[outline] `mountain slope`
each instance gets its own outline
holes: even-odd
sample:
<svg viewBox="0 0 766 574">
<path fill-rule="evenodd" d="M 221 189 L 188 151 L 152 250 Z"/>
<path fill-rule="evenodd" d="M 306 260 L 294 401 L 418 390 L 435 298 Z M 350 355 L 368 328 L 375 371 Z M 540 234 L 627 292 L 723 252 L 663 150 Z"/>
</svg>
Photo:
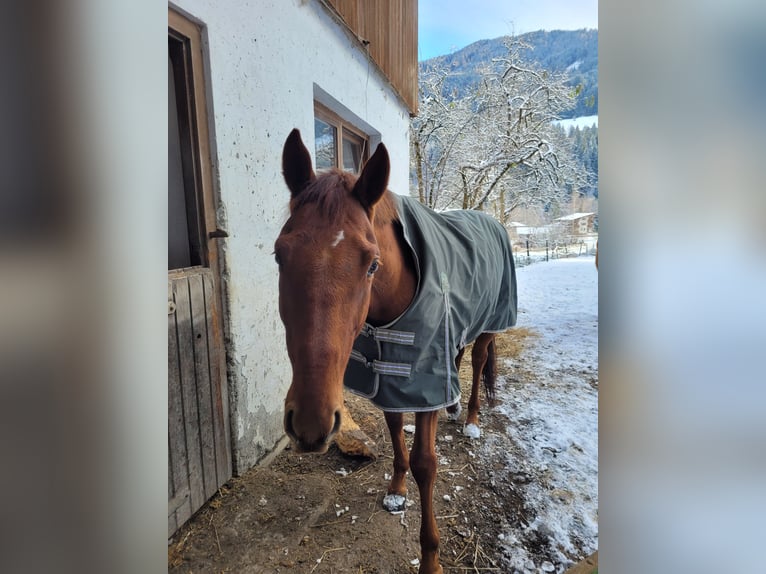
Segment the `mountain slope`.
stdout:
<svg viewBox="0 0 766 574">
<path fill-rule="evenodd" d="M 567 118 L 598 114 L 598 30 L 584 29 L 575 31 L 537 31 L 521 35 L 517 38 L 532 47 L 522 53 L 531 62 L 538 64 L 541 68 L 557 72 L 566 71 L 569 75 L 569 84 L 574 87 L 581 85 L 582 90 L 578 97 L 576 106 L 562 117 Z M 444 66 L 452 73 L 445 84 L 447 90 L 454 90 L 456 98 L 464 96 L 479 82 L 479 71 L 482 66 L 492 65 L 492 60 L 503 56 L 506 52 L 504 41 L 509 37 L 502 37 L 494 39 L 481 40 L 451 54 L 437 57 L 420 62 L 421 73 L 433 66 Z"/>
</svg>

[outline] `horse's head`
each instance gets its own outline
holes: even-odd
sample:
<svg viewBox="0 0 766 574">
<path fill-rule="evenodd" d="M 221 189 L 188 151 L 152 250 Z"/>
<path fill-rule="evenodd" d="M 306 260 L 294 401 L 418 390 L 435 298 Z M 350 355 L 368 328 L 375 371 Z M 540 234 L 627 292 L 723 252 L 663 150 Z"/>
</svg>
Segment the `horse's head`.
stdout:
<svg viewBox="0 0 766 574">
<path fill-rule="evenodd" d="M 284 428 L 300 452 L 324 452 L 340 426 L 343 400 L 342 391 L 344 371 L 355 339 L 365 322 L 370 302 L 373 277 L 380 263 L 380 254 L 372 222 L 375 205 L 386 191 L 390 166 L 386 148 L 380 144 L 358 177 L 336 170 L 316 176 L 313 170 L 309 153 L 301 140 L 299 130 L 293 130 L 286 140 L 283 151 L 283 174 L 291 194 L 290 215 L 275 244 L 275 255 L 279 268 L 279 312 L 285 327 L 287 349 L 294 375 L 285 402 Z"/>
</svg>

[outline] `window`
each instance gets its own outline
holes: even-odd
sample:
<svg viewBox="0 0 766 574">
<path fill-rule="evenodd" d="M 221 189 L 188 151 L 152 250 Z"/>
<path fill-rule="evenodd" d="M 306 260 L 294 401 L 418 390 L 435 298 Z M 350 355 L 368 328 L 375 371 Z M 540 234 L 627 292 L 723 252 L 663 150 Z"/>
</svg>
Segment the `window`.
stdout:
<svg viewBox="0 0 766 574">
<path fill-rule="evenodd" d="M 369 141 L 368 137 L 319 103 L 315 103 L 315 137 L 316 169 L 323 169 L 335 167 L 354 173 L 358 173 L 369 154 Z"/>
<path fill-rule="evenodd" d="M 196 267 L 211 268 L 217 278 L 220 269 L 218 239 L 228 236 L 218 226 L 216 217 L 218 201 L 213 178 L 214 141 L 210 138 L 209 121 L 212 112 L 206 91 L 205 52 L 203 48 L 204 26 L 193 21 L 169 6 L 168 13 L 168 271 Z"/>
<path fill-rule="evenodd" d="M 199 149 L 195 123 L 193 94 L 194 82 L 191 57 L 191 39 L 169 27 L 168 46 L 168 95 L 169 99 L 168 174 L 168 269 L 175 269 L 201 265 L 205 262 L 203 222 L 201 204 L 201 185 L 199 169 Z"/>
</svg>

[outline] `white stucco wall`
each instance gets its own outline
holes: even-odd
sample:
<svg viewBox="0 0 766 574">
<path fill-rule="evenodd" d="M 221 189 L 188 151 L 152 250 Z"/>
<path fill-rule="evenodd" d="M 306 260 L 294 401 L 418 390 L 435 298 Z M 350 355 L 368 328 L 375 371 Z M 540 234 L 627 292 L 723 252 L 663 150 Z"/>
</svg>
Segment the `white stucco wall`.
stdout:
<svg viewBox="0 0 766 574">
<path fill-rule="evenodd" d="M 211 105 L 214 112 L 215 149 L 221 199 L 229 235 L 225 245 L 230 360 L 229 369 L 233 445 L 237 472 L 242 472 L 268 453 L 282 436 L 283 402 L 291 377 L 277 305 L 277 272 L 272 253 L 274 241 L 287 216 L 288 193 L 281 175 L 281 148 L 291 128 L 298 127 L 313 157 L 314 111 L 315 97 L 372 134 L 371 148 L 383 140 L 393 161 L 389 189 L 406 195 L 408 187 L 408 110 L 366 55 L 316 0 L 181 0 L 173 4 L 205 25 L 208 44 Z"/>
</svg>

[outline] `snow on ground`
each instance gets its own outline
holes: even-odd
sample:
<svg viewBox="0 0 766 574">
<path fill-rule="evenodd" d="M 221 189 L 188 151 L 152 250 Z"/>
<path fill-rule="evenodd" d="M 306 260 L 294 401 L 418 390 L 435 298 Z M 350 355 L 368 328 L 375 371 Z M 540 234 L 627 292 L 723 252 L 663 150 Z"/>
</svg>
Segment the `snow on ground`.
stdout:
<svg viewBox="0 0 766 574">
<path fill-rule="evenodd" d="M 574 118 L 555 121 L 554 123 L 562 126 L 565 130 L 569 131 L 573 128 L 582 128 L 595 126 L 598 127 L 598 115 L 592 115 L 590 116 L 581 116 Z"/>
<path fill-rule="evenodd" d="M 517 326 L 533 329 L 540 336 L 530 340 L 521 357 L 508 366 L 519 374 L 499 383 L 499 411 L 508 417 L 507 434 L 512 443 L 507 456 L 507 468 L 523 498 L 530 522 L 508 527 L 503 539 L 506 546 L 506 558 L 511 572 L 554 572 L 563 572 L 572 562 L 571 558 L 589 554 L 598 548 L 598 310 L 597 273 L 593 257 L 581 257 L 534 264 L 517 270 L 519 313 Z M 487 437 L 485 448 L 497 448 L 496 441 L 505 441 L 505 437 Z M 543 552 L 527 552 L 542 545 Z"/>
</svg>

